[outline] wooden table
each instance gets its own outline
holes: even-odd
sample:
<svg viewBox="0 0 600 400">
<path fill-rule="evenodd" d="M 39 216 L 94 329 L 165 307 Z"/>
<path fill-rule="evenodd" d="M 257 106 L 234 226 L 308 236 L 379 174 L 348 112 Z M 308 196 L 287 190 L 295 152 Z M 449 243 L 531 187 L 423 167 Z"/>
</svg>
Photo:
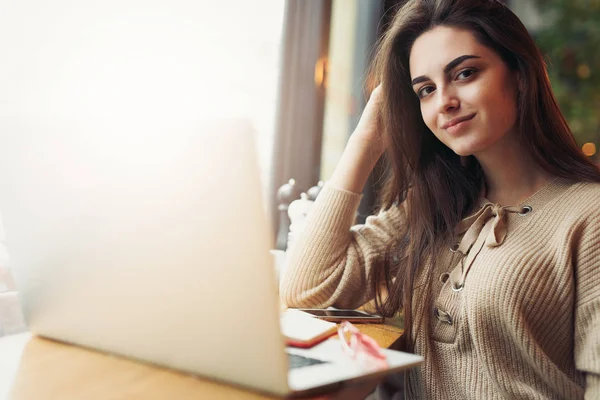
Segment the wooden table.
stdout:
<svg viewBox="0 0 600 400">
<path fill-rule="evenodd" d="M 33 337 L 27 333 L 0 338 L 0 399 L 21 400 L 76 400 L 175 399 L 210 399 L 214 400 L 235 399 L 245 400 L 256 399 L 271 399 L 271 397 L 209 380 L 201 379 L 167 369 L 37 337 Z M 401 329 L 388 325 L 357 325 L 360 330 L 374 338 L 383 347 L 389 347 L 401 334 Z M 340 393 L 318 398 L 347 398 Z M 373 388 L 377 382 L 371 382 Z"/>
</svg>

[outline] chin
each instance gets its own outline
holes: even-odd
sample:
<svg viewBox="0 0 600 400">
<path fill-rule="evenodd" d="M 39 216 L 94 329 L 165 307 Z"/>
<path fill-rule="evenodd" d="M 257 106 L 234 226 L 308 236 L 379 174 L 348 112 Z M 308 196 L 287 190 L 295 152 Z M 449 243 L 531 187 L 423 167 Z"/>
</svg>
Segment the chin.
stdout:
<svg viewBox="0 0 600 400">
<path fill-rule="evenodd" d="M 458 155 L 464 157 L 474 155 L 483 151 L 488 147 L 484 143 L 478 142 L 460 142 L 454 143 L 448 147 Z"/>
<path fill-rule="evenodd" d="M 450 148 L 453 152 L 459 156 L 465 157 L 473 155 L 476 151 L 470 146 L 451 146 Z"/>
<path fill-rule="evenodd" d="M 460 148 L 462 149 L 452 149 L 458 156 L 465 157 L 470 156 L 474 154 L 474 152 L 467 150 L 469 149 L 464 149 Z"/>
</svg>

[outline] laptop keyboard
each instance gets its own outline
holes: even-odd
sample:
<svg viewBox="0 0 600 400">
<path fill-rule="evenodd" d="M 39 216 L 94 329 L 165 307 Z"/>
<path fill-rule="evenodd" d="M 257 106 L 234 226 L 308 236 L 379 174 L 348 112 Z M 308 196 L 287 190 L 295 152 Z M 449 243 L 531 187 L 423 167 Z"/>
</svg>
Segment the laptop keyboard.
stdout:
<svg viewBox="0 0 600 400">
<path fill-rule="evenodd" d="M 304 357 L 299 355 L 287 353 L 288 359 L 289 368 L 292 369 L 314 365 L 325 363 L 325 361 L 318 360 L 313 358 Z"/>
</svg>

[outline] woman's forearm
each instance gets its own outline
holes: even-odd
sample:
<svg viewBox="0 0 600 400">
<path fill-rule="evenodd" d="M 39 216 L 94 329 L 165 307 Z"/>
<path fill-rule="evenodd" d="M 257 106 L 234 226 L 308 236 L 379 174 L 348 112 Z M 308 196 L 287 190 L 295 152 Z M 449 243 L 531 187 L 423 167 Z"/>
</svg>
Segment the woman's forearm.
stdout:
<svg viewBox="0 0 600 400">
<path fill-rule="evenodd" d="M 368 178 L 375 165 L 383 152 L 381 146 L 374 146 L 372 142 L 365 141 L 354 135 L 352 135 L 329 181 L 332 186 L 355 193 L 361 193 Z"/>
</svg>

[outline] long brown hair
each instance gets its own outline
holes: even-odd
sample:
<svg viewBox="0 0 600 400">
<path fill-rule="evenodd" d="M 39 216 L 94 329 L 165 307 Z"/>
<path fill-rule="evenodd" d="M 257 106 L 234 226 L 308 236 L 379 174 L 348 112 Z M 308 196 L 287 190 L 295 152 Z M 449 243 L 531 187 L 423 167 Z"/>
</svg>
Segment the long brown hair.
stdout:
<svg viewBox="0 0 600 400">
<path fill-rule="evenodd" d="M 406 200 L 408 232 L 390 250 L 380 268 L 374 268 L 369 280 L 376 295 L 375 304 L 377 312 L 390 317 L 403 307 L 407 345 L 410 350 L 417 332 L 413 330 L 412 300 L 415 276 L 425 264 L 433 265 L 439 251 L 454 240 L 454 228 L 474 207 L 484 183 L 484 174 L 475 157 L 461 158 L 438 140 L 425 124 L 420 113 L 419 100 L 412 90 L 409 69 L 409 58 L 412 45 L 419 36 L 437 26 L 445 26 L 465 29 L 473 33 L 479 42 L 497 53 L 511 70 L 518 72 L 519 82 L 517 105 L 517 131 L 521 136 L 521 142 L 540 166 L 551 175 L 582 181 L 600 181 L 600 172 L 580 151 L 553 95 L 542 55 L 519 18 L 498 0 L 411 0 L 399 9 L 378 45 L 371 71 L 371 82 L 382 82 L 381 126 L 388 149 L 386 154 L 390 172 L 382 196 L 382 208 L 395 207 Z"/>
</svg>

